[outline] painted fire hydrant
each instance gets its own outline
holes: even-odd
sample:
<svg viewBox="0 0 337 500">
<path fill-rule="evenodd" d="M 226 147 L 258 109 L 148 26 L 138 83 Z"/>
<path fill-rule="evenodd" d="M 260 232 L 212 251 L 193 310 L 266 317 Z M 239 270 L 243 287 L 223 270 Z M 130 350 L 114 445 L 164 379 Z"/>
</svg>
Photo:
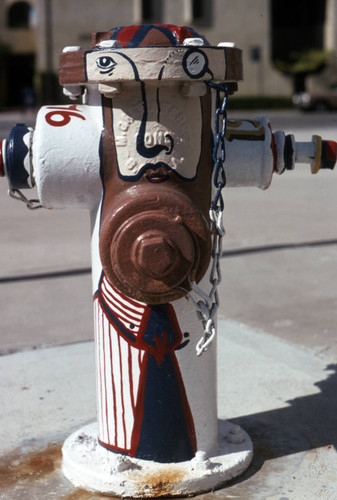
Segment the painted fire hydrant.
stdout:
<svg viewBox="0 0 337 500">
<path fill-rule="evenodd" d="M 82 104 L 43 107 L 38 113 L 35 131 L 21 124 L 11 129 L 9 141 L 2 141 L 1 167 L 10 184 L 10 194 L 23 200 L 33 209 L 35 200 L 28 200 L 21 190 L 37 186 L 40 205 L 47 208 L 82 207 L 90 210 L 92 221 L 92 277 L 94 302 L 97 394 L 97 423 L 82 428 L 67 439 L 63 447 L 63 471 L 75 485 L 95 491 L 130 497 L 189 495 L 217 488 L 246 469 L 252 459 L 252 443 L 244 430 L 228 422 L 218 429 L 216 395 L 216 313 L 218 305 L 217 286 L 221 278 L 220 268 L 223 202 L 222 191 L 225 186 L 269 186 L 274 172 L 281 173 L 294 167 L 295 162 L 309 163 L 314 174 L 321 168 L 333 168 L 336 160 L 336 143 L 316 136 L 307 143 L 297 143 L 292 135 L 272 131 L 265 116 L 250 120 L 229 120 L 226 114 L 227 99 L 242 78 L 241 51 L 229 42 L 210 47 L 205 38 L 190 28 L 167 25 L 121 27 L 92 35 L 93 48 L 67 47 L 61 56 L 60 81 L 71 100 L 82 99 Z"/>
</svg>

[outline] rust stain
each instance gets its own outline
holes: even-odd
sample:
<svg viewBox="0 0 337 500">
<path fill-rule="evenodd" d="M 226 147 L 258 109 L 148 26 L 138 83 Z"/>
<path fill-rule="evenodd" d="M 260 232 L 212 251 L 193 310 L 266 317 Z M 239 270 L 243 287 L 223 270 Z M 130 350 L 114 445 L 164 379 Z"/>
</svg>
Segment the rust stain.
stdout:
<svg viewBox="0 0 337 500">
<path fill-rule="evenodd" d="M 143 495 L 145 497 L 149 496 L 152 497 L 159 497 L 168 496 L 173 493 L 172 486 L 182 480 L 185 474 L 180 470 L 172 468 L 168 468 L 159 473 L 151 474 L 142 474 L 139 481 L 139 489 L 138 493 Z"/>
<path fill-rule="evenodd" d="M 24 487 L 24 484 L 31 484 L 32 481 L 43 479 L 49 481 L 48 476 L 50 476 L 61 467 L 62 453 L 62 443 L 57 443 L 37 452 L 24 453 L 19 449 L 0 459 L 0 491 L 12 489 L 15 485 L 20 484 Z M 139 474 L 137 480 L 133 476 L 133 480 L 138 487 L 137 497 L 168 497 L 172 495 L 179 495 L 178 491 L 173 492 L 173 486 L 180 482 L 184 478 L 184 473 L 180 470 L 173 467 L 166 467 L 160 472 L 152 473 L 143 473 Z M 117 498 L 113 495 L 109 494 L 96 493 L 73 487 L 69 484 L 70 491 L 62 495 L 62 500 L 98 500 L 102 498 Z"/>
<path fill-rule="evenodd" d="M 39 451 L 27 453 L 23 453 L 22 450 L 18 449 L 11 453 L 0 459 L 0 497 L 2 490 L 7 490 L 11 489 L 18 484 L 24 485 L 40 479 L 48 479 L 48 476 L 52 474 L 61 467 L 62 453 L 62 443 L 57 443 Z M 70 484 L 69 486 L 73 492 L 62 496 L 62 500 L 95 500 L 109 496 L 110 499 L 112 496 L 86 491 L 79 488 L 74 489 Z"/>
<path fill-rule="evenodd" d="M 60 465 L 61 457 L 61 444 L 54 444 L 43 450 L 26 454 L 22 454 L 22 451 L 18 450 L 6 456 L 0 460 L 0 467 L 1 487 L 10 487 L 20 481 L 20 482 L 29 479 L 31 480 L 34 475 L 34 479 L 49 475 Z"/>
</svg>

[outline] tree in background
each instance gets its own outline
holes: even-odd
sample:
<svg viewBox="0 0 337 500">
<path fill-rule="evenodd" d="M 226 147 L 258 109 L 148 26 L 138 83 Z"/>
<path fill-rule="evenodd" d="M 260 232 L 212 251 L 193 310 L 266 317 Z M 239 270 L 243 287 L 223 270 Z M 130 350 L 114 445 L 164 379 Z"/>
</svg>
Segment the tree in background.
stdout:
<svg viewBox="0 0 337 500">
<path fill-rule="evenodd" d="M 325 68 L 329 61 L 329 54 L 324 48 L 324 30 L 326 10 L 326 0 L 271 0 L 272 42 L 272 60 L 275 67 L 284 74 L 292 77 L 294 93 L 302 92 L 306 90 L 306 79 L 308 75 L 320 72 Z"/>
</svg>

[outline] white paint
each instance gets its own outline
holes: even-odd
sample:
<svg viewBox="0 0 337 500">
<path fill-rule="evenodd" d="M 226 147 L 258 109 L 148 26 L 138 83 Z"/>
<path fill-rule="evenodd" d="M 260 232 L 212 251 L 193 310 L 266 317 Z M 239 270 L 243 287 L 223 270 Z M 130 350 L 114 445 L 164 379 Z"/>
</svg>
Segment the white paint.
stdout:
<svg viewBox="0 0 337 500">
<path fill-rule="evenodd" d="M 82 428 L 67 438 L 63 446 L 63 471 L 66 476 L 75 486 L 98 492 L 111 494 L 123 497 L 142 498 L 165 496 L 184 496 L 209 491 L 221 486 L 243 472 L 249 465 L 252 458 L 253 448 L 249 436 L 239 427 L 227 422 L 219 428 L 219 447 L 212 455 L 207 455 L 203 450 L 199 450 L 191 461 L 179 463 L 164 464 L 132 458 L 117 454 L 112 454 L 98 444 L 96 436 L 97 432 L 96 425 L 92 424 Z M 240 435 L 240 442 L 233 442 L 232 435 Z"/>
<path fill-rule="evenodd" d="M 30 187 L 34 187 L 33 169 L 32 162 L 31 154 L 29 153 L 25 156 L 25 157 L 23 161 L 23 165 L 28 175 L 27 182 Z M 33 129 L 29 127 L 28 129 L 29 131 L 24 135 L 22 139 L 28 150 L 30 153 L 31 149 L 33 137 Z"/>
<path fill-rule="evenodd" d="M 205 45 L 205 41 L 201 38 L 185 38 L 183 42 L 183 46 L 203 46 Z"/>
<path fill-rule="evenodd" d="M 1 158 L 3 166 L 4 173 L 7 178 L 8 178 L 7 165 L 7 152 L 8 142 L 5 138 L 2 142 L 1 147 Z"/>
<path fill-rule="evenodd" d="M 122 46 L 120 42 L 117 40 L 102 40 L 98 45 L 98 47 L 104 49 L 115 48 L 119 48 Z"/>
<path fill-rule="evenodd" d="M 226 158 L 225 167 L 227 187 L 236 187 L 255 186 L 264 189 L 268 188 L 271 182 L 274 167 L 272 145 L 272 135 L 269 122 L 266 117 L 262 116 L 252 119 L 246 119 L 228 120 L 226 139 Z"/>
<path fill-rule="evenodd" d="M 195 82 L 197 83 L 186 83 L 186 82 L 182 84 L 181 88 L 181 92 L 184 97 L 200 97 L 206 95 L 207 91 L 207 87 L 205 83 Z"/>
<path fill-rule="evenodd" d="M 63 87 L 63 94 L 69 98 L 69 99 L 74 100 L 78 99 L 80 96 L 82 91 L 82 87 L 78 85 L 68 85 Z"/>
<path fill-rule="evenodd" d="M 64 48 L 62 52 L 65 53 L 80 51 L 81 50 L 81 46 L 68 46 L 64 47 Z"/>
<path fill-rule="evenodd" d="M 296 142 L 295 145 L 295 161 L 298 163 L 307 163 L 311 165 L 315 163 L 316 153 L 316 142 L 315 137 L 313 137 L 311 142 Z"/>
<path fill-rule="evenodd" d="M 99 172 L 100 167 L 99 148 L 102 125 L 102 111 L 100 106 L 94 106 L 76 105 L 75 110 L 68 106 L 46 106 L 41 108 L 38 114 L 34 135 L 32 150 L 35 180 L 40 200 L 45 208 L 86 208 L 91 209 L 98 204 L 101 196 L 102 190 Z"/>
<path fill-rule="evenodd" d="M 235 48 L 237 46 L 236 43 L 232 42 L 221 42 L 216 46 L 220 47 Z"/>
<path fill-rule="evenodd" d="M 198 97 L 185 98 L 178 87 L 165 86 L 145 85 L 143 92 L 146 98 L 147 118 L 144 134 L 144 146 L 148 149 L 156 145 L 161 145 L 164 149 L 152 158 L 145 158 L 137 152 L 137 137 L 139 133 L 144 112 L 144 107 L 142 99 L 142 90 L 140 85 L 135 85 L 116 95 L 113 101 L 113 129 L 115 138 L 119 171 L 124 176 L 135 176 L 145 165 L 162 163 L 186 179 L 194 179 L 201 152 L 202 112 L 200 100 Z M 160 121 L 158 124 L 158 116 L 160 112 Z"/>
</svg>

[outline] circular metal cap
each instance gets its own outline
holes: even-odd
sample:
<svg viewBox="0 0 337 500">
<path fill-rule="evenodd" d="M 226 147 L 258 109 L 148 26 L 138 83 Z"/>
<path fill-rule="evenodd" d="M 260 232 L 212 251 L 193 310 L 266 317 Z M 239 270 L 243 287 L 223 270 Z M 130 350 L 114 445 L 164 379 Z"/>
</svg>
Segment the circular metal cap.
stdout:
<svg viewBox="0 0 337 500">
<path fill-rule="evenodd" d="M 114 269 L 121 279 L 133 287 L 146 294 L 160 294 L 171 290 L 188 278 L 194 263 L 195 255 L 194 244 L 192 236 L 188 229 L 182 225 L 178 218 L 170 219 L 164 213 L 150 211 L 138 214 L 125 221 L 114 236 L 111 242 L 111 261 L 114 265 Z"/>
<path fill-rule="evenodd" d="M 100 256 L 104 272 L 111 283 L 125 295 L 150 304 L 157 304 L 170 302 L 186 295 L 190 289 L 190 283 L 201 279 L 208 268 L 211 252 L 211 236 L 209 223 L 198 209 L 184 193 L 158 186 L 155 192 L 144 186 L 134 186 L 132 189 L 125 191 L 114 198 L 101 223 L 100 236 Z"/>
</svg>

